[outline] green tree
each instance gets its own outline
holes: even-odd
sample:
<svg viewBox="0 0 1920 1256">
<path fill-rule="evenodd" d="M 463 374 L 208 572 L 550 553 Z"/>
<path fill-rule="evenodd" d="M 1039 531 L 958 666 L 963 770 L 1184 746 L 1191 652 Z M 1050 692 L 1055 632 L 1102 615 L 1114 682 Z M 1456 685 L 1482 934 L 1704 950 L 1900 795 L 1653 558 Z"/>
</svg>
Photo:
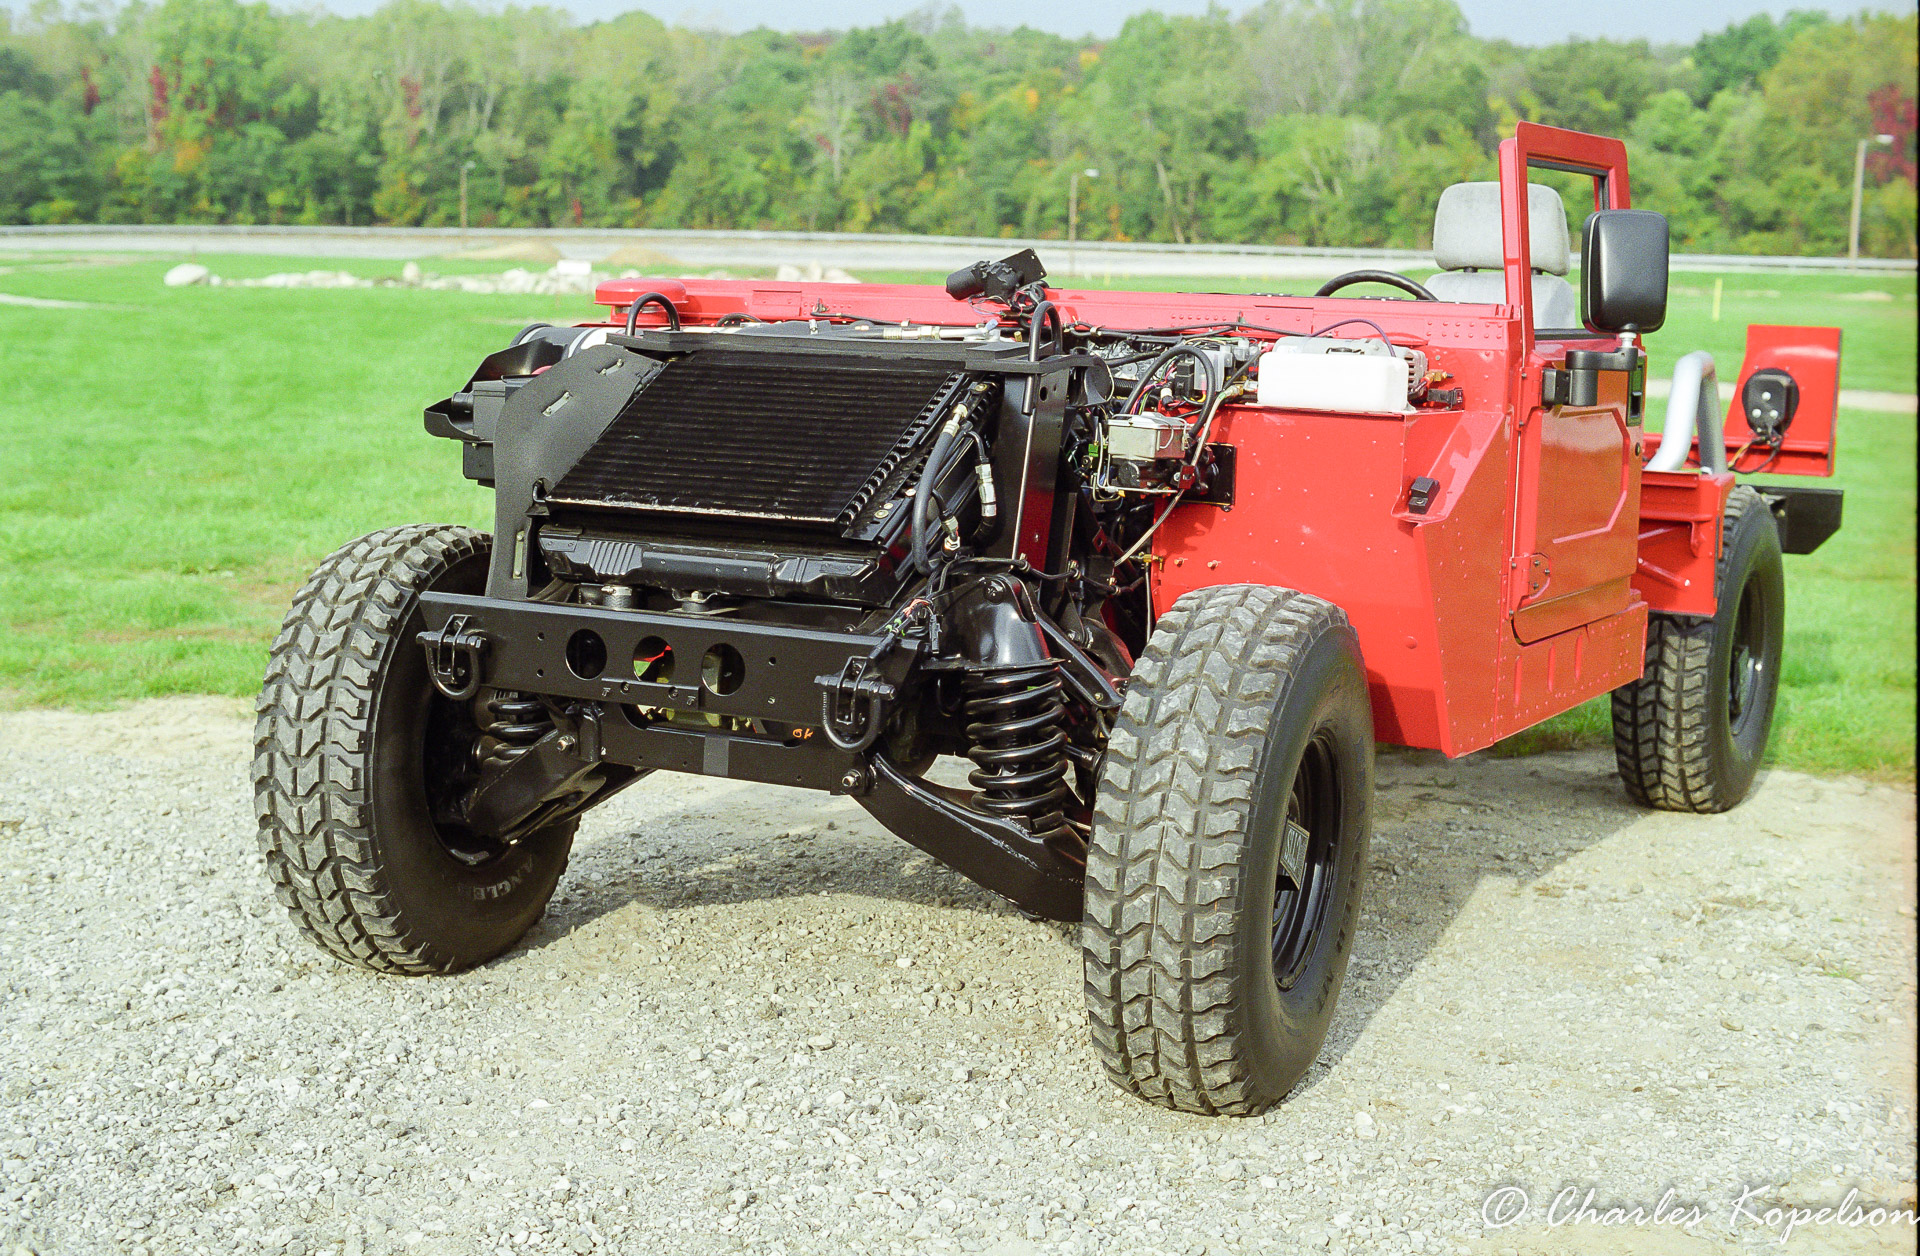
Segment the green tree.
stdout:
<svg viewBox="0 0 1920 1256">
<path fill-rule="evenodd" d="M 1695 73 L 1692 98 L 1703 106 L 1722 90 L 1754 87 L 1779 61 L 1787 45 L 1803 31 L 1825 24 L 1829 18 L 1819 11 L 1794 10 L 1778 23 L 1768 13 L 1757 14 L 1743 23 L 1732 24 L 1720 32 L 1703 35 L 1694 45 L 1691 55 Z"/>
</svg>

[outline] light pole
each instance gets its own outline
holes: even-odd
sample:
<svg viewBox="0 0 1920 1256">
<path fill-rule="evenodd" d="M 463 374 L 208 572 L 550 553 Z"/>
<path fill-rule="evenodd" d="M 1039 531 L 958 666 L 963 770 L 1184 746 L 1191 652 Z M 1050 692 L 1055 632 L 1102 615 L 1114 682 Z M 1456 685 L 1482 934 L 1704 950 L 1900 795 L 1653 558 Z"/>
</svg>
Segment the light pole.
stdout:
<svg viewBox="0 0 1920 1256">
<path fill-rule="evenodd" d="M 476 161 L 468 160 L 461 166 L 459 195 L 460 205 L 460 227 L 464 233 L 468 228 L 468 173 L 475 167 Z"/>
<path fill-rule="evenodd" d="M 1069 199 L 1068 248 L 1068 261 L 1067 272 L 1070 277 L 1077 274 L 1075 254 L 1077 239 L 1077 193 L 1079 179 L 1083 176 L 1090 179 L 1097 178 L 1099 173 L 1095 168 L 1075 169 L 1070 175 Z"/>
<path fill-rule="evenodd" d="M 1859 239 L 1862 208 L 1865 157 L 1869 139 L 1861 137 L 1857 145 L 1849 235 L 1848 260 L 1857 260 L 1859 252 Z M 1884 145 L 1891 145 L 1896 137 L 1889 134 L 1880 134 L 1872 137 L 1872 142 Z"/>
</svg>

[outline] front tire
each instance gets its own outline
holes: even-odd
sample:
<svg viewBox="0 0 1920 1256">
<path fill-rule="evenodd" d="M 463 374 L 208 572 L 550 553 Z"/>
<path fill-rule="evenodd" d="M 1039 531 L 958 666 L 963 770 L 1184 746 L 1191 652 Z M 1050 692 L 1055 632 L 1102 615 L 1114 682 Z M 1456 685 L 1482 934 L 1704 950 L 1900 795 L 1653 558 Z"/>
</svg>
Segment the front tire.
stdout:
<svg viewBox="0 0 1920 1256">
<path fill-rule="evenodd" d="M 1373 764 L 1371 709 L 1356 635 L 1337 606 L 1290 590 L 1245 585 L 1212 587 L 1185 595 L 1161 618 L 1134 671 L 1104 764 L 1087 870 L 1083 944 L 1086 992 L 1094 1047 L 1110 1077 L 1124 1089 L 1161 1107 L 1204 1114 L 1255 1115 L 1284 1098 L 1309 1070 L 1326 1036 L 1357 928 L 1368 841 Z"/>
<path fill-rule="evenodd" d="M 1643 677 L 1613 692 L 1612 717 L 1618 769 L 1629 796 L 1642 805 L 1669 811 L 1711 813 L 1729 810 L 1748 795 L 1766 750 L 1776 706 L 1783 647 L 1785 596 L 1778 528 L 1764 497 L 1751 487 L 1737 486 L 1730 492 L 1723 514 L 1721 555 L 1716 573 L 1718 612 L 1710 619 L 1653 613 L 1649 617 Z"/>
<path fill-rule="evenodd" d="M 468 705 L 452 703 L 432 688 L 417 635 L 425 628 L 418 597 L 425 591 L 483 592 L 491 540 L 482 533 L 449 525 L 419 525 L 376 531 L 326 558 L 297 596 L 273 647 L 257 710 L 254 784 L 260 840 L 275 892 L 302 931 L 329 953 L 359 966 L 393 973 L 445 973 L 479 964 L 514 945 L 541 916 L 567 861 L 575 825 L 565 821 L 499 847 L 435 823 L 430 792 L 469 751 L 477 732 Z"/>
</svg>

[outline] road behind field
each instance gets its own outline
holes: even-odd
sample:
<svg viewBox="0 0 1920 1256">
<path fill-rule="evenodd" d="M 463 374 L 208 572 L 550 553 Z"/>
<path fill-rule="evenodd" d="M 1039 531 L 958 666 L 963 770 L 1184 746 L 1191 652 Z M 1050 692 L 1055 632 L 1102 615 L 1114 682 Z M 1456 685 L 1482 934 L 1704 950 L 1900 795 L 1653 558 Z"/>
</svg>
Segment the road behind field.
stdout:
<svg viewBox="0 0 1920 1256">
<path fill-rule="evenodd" d="M 1286 1106 L 1254 1122 L 1177 1117 L 1126 1099 L 1101 1078 L 1085 1039 L 1077 950 L 1067 930 L 1021 920 L 832 797 L 684 777 L 653 777 L 589 818 L 553 911 L 524 945 L 479 971 L 443 979 L 388 979 L 335 965 L 299 938 L 267 891 L 248 804 L 249 723 L 235 702 L 176 698 L 108 714 L 0 713 L 0 1088 L 0 1250 L 50 1253 L 789 1253 L 1727 1252 L 1758 1249 L 1773 1237 L 1757 1223 L 1726 1233 L 1733 1199 L 1760 1183 L 1749 1209 L 1858 1199 L 1914 1205 L 1914 796 L 1909 791 L 1774 771 L 1741 809 L 1715 818 L 1646 814 L 1628 805 L 1603 753 L 1498 759 L 1383 753 L 1366 919 L 1335 1030 L 1320 1063 Z M 1543 1209 L 1562 1185 L 1651 1210 L 1669 1188 L 1709 1214 L 1698 1227 L 1547 1225 Z M 1804 1227 L 1784 1251 L 1912 1251 L 1908 1226 Z M 1482 1202 L 1500 1186 L 1523 1187 L 1533 1207 L 1514 1229 L 1487 1230 Z"/>
<path fill-rule="evenodd" d="M 70 225 L 66 226 L 0 226 L 0 250 L 31 252 L 90 250 L 172 253 L 239 253 L 337 258 L 409 259 L 517 242 L 550 245 L 566 258 L 597 260 L 620 248 L 650 248 L 694 267 L 770 267 L 811 262 L 853 270 L 952 270 L 985 256 L 998 257 L 1029 247 L 1038 250 L 1055 278 L 1111 276 L 1321 278 L 1356 269 L 1430 269 L 1431 250 L 1230 244 L 1170 244 L 1148 241 L 1080 241 L 1070 249 L 1065 241 L 879 233 L 672 229 L 476 228 L 269 226 Z M 1906 260 L 1736 255 L 1674 254 L 1670 265 L 1676 272 L 1843 273 L 1884 275 L 1897 280 L 1911 279 L 1912 263 Z"/>
</svg>

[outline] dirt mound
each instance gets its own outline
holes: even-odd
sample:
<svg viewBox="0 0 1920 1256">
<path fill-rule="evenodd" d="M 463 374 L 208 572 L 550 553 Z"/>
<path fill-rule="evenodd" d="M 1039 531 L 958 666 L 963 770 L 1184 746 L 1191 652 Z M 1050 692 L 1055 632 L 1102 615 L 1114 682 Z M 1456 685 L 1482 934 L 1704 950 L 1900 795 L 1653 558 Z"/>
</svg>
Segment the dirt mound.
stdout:
<svg viewBox="0 0 1920 1256">
<path fill-rule="evenodd" d="M 685 262 L 655 249 L 640 245 L 625 245 L 601 259 L 598 264 L 600 268 L 610 270 L 637 269 L 650 274 L 667 275 L 678 275 L 690 269 Z"/>
<path fill-rule="evenodd" d="M 551 265 L 561 259 L 561 252 L 550 243 L 538 240 L 501 241 L 490 245 L 458 251 L 444 255 L 449 260 L 491 261 L 495 260 L 543 263 Z"/>
</svg>

